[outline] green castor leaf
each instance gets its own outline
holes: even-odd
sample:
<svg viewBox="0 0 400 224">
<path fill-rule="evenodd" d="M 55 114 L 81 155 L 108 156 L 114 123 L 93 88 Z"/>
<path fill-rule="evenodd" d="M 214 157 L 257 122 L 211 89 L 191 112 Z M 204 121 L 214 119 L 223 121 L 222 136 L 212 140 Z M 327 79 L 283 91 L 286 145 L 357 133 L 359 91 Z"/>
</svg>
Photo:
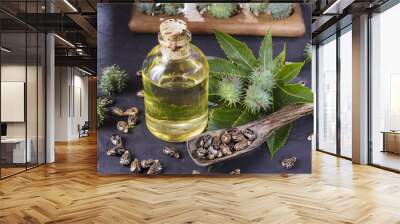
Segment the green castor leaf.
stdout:
<svg viewBox="0 0 400 224">
<path fill-rule="evenodd" d="M 299 75 L 304 65 L 304 62 L 297 62 L 295 63 L 289 63 L 282 66 L 275 76 L 275 78 L 281 82 L 289 82 L 291 81 Z"/>
<path fill-rule="evenodd" d="M 211 77 L 218 78 L 229 76 L 234 76 L 242 78 L 246 78 L 247 74 L 246 72 L 239 69 L 233 64 L 229 61 L 225 59 L 219 58 L 213 58 L 208 60 L 209 66 L 209 72 Z"/>
<path fill-rule="evenodd" d="M 293 3 L 270 3 L 268 6 L 268 10 L 274 20 L 280 20 L 285 19 L 291 15 L 293 11 Z"/>
<path fill-rule="evenodd" d="M 221 47 L 225 53 L 229 60 L 239 67 L 239 69 L 250 72 L 251 71 L 255 68 L 257 64 L 257 60 L 250 48 L 244 43 L 237 40 L 231 36 L 227 34 L 217 30 L 215 33 L 217 39 Z"/>
<path fill-rule="evenodd" d="M 97 99 L 96 112 L 97 110 L 97 118 L 96 116 L 97 126 L 98 128 L 103 126 L 104 120 L 105 120 L 106 112 L 105 106 L 100 99 Z"/>
<path fill-rule="evenodd" d="M 282 51 L 278 56 L 277 55 L 273 61 L 273 62 L 272 68 L 274 76 L 286 63 L 286 45 L 285 43 Z"/>
<path fill-rule="evenodd" d="M 240 101 L 241 97 L 242 82 L 239 78 L 232 76 L 230 77 L 225 77 L 221 79 L 218 83 L 217 91 L 217 95 L 229 106 L 233 106 L 237 104 Z"/>
<path fill-rule="evenodd" d="M 184 8 L 184 4 L 182 3 L 162 3 L 162 10 L 163 14 L 171 16 L 176 15 Z"/>
<path fill-rule="evenodd" d="M 267 70 L 267 69 L 271 69 L 273 66 L 273 53 L 272 34 L 270 30 L 269 30 L 264 37 L 259 50 L 259 60 L 261 64 L 262 69 Z"/>
<path fill-rule="evenodd" d="M 271 159 L 273 159 L 273 158 L 278 151 L 286 144 L 290 134 L 292 128 L 292 124 L 288 124 L 288 125 L 282 127 L 275 131 L 267 138 L 266 142 L 270 153 Z"/>
<path fill-rule="evenodd" d="M 253 71 L 250 77 L 251 84 L 260 87 L 262 90 L 271 92 L 275 86 L 276 82 L 274 77 L 271 71 L 269 70 L 268 70 L 257 69 Z"/>
<path fill-rule="evenodd" d="M 274 94 L 275 110 L 277 110 L 284 107 L 285 106 L 293 104 L 306 103 L 313 103 L 314 99 L 312 90 L 302 85 L 297 83 L 295 84 L 287 84 L 278 82 L 276 86 L 278 87 L 274 89 Z"/>
<path fill-rule="evenodd" d="M 268 109 L 272 106 L 273 100 L 270 92 L 265 91 L 257 85 L 252 84 L 248 87 L 246 91 L 244 101 L 244 105 L 248 111 L 252 113 L 252 114 L 256 114 L 262 110 L 266 110 Z"/>
<path fill-rule="evenodd" d="M 260 118 L 251 114 L 247 111 L 242 108 L 220 107 L 217 108 L 213 109 L 210 112 L 208 126 L 207 130 L 209 131 L 214 130 L 225 128 L 230 128 L 239 126 L 256 120 Z"/>
<path fill-rule="evenodd" d="M 238 5 L 237 3 L 211 3 L 208 7 L 208 12 L 214 17 L 220 19 L 226 19 L 231 17 L 237 13 Z"/>
<path fill-rule="evenodd" d="M 121 70 L 119 66 L 114 64 L 114 65 L 104 68 L 102 72 L 101 82 L 101 86 L 103 91 L 105 95 L 110 96 L 116 93 L 119 93 L 123 91 L 127 84 L 127 80 L 128 76 L 124 70 Z"/>
<path fill-rule="evenodd" d="M 268 4 L 269 3 L 244 3 L 244 8 L 246 8 L 250 10 L 254 15 L 258 16 L 260 14 L 265 12 L 267 8 Z"/>
</svg>

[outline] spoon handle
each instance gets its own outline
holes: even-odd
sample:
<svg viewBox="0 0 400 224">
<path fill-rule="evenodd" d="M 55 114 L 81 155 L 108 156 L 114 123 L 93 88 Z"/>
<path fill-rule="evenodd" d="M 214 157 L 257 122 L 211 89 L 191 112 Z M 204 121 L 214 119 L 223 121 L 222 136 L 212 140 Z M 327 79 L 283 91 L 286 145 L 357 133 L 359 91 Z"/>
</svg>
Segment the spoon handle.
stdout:
<svg viewBox="0 0 400 224">
<path fill-rule="evenodd" d="M 249 125 L 252 129 L 256 131 L 260 136 L 266 137 L 274 131 L 279 128 L 291 123 L 296 120 L 306 115 L 313 113 L 314 104 L 310 103 L 305 104 L 299 104 L 287 106 L 276 112 L 275 112 L 263 119 L 255 122 Z"/>
</svg>

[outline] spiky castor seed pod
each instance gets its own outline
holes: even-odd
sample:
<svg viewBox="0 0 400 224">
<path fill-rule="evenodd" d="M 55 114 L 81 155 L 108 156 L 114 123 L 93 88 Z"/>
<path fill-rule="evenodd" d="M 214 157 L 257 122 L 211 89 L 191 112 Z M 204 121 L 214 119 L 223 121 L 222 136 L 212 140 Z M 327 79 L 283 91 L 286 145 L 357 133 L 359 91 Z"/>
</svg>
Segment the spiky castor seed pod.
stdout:
<svg viewBox="0 0 400 224">
<path fill-rule="evenodd" d="M 272 91 L 275 86 L 276 82 L 276 81 L 271 71 L 267 69 L 268 70 L 259 69 L 257 69 L 253 71 L 250 77 L 251 84 L 259 86 L 262 90 L 268 91 Z"/>
<path fill-rule="evenodd" d="M 127 84 L 127 80 L 128 76 L 124 70 L 120 69 L 120 67 L 119 66 L 114 64 L 114 65 L 104 68 L 102 72 L 101 82 L 101 86 L 104 93 L 108 96 L 110 96 L 116 93 L 120 93 L 125 88 Z"/>
<path fill-rule="evenodd" d="M 305 62 L 308 63 L 312 61 L 313 52 L 312 51 L 312 45 L 311 43 L 307 43 L 304 50 Z"/>
<path fill-rule="evenodd" d="M 244 3 L 244 8 L 246 8 L 250 10 L 253 14 L 257 16 L 262 13 L 266 11 L 268 4 L 269 3 Z"/>
<path fill-rule="evenodd" d="M 268 10 L 274 20 L 280 20 L 285 19 L 291 15 L 293 11 L 293 4 L 291 3 L 270 3 L 268 6 Z"/>
<path fill-rule="evenodd" d="M 247 110 L 254 114 L 258 112 L 262 109 L 266 110 L 267 109 L 272 105 L 272 97 L 270 92 L 265 91 L 257 85 L 249 85 L 246 91 L 244 102 L 244 106 L 245 106 Z"/>
<path fill-rule="evenodd" d="M 211 13 L 212 16 L 219 19 L 225 19 L 229 18 L 234 15 L 237 11 L 238 5 L 237 3 L 211 3 L 208 7 L 208 12 Z"/>
<path fill-rule="evenodd" d="M 182 3 L 162 3 L 162 12 L 166 15 L 167 15 L 171 16 L 176 15 L 184 8 L 184 4 Z"/>
<path fill-rule="evenodd" d="M 230 106 L 234 105 L 240 101 L 241 95 L 242 90 L 241 90 L 243 85 L 241 80 L 239 78 L 235 77 L 226 77 L 221 79 L 218 83 L 217 91 L 217 95 L 220 96 L 223 101 Z"/>
</svg>

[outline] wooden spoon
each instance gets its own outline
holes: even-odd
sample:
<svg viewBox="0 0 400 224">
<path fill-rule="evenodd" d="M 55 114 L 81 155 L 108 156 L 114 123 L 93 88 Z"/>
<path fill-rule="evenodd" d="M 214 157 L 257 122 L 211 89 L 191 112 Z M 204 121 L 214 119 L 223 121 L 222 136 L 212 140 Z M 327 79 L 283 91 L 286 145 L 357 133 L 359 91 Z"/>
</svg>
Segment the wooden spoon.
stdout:
<svg viewBox="0 0 400 224">
<path fill-rule="evenodd" d="M 260 120 L 236 127 L 236 129 L 243 130 L 248 128 L 252 130 L 257 134 L 257 138 L 249 145 L 245 149 L 235 152 L 231 155 L 218 158 L 211 160 L 199 159 L 196 153 L 197 147 L 196 148 L 197 143 L 202 136 L 209 135 L 213 137 L 215 136 L 219 136 L 229 129 L 221 129 L 203 133 L 200 135 L 192 138 L 187 141 L 187 149 L 190 156 L 195 163 L 199 166 L 204 167 L 224 161 L 232 159 L 251 151 L 255 149 L 259 146 L 264 143 L 266 138 L 270 135 L 276 130 L 302 117 L 313 113 L 314 104 L 297 104 L 293 105 L 287 106 L 278 111 L 271 114 Z"/>
</svg>

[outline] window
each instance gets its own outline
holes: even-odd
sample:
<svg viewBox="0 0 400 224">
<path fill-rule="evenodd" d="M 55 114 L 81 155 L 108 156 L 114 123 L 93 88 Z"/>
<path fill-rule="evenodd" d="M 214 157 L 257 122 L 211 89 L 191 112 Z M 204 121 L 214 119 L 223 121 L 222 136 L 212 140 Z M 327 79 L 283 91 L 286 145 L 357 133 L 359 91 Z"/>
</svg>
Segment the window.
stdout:
<svg viewBox="0 0 400 224">
<path fill-rule="evenodd" d="M 397 29 L 393 29 L 393 27 L 398 27 L 398 21 L 400 21 L 400 5 L 397 5 L 381 13 L 373 15 L 371 19 L 371 72 L 370 85 L 371 89 L 370 106 L 370 137 L 372 142 L 370 156 L 373 164 L 397 170 L 400 170 L 400 102 L 399 98 L 400 94 L 400 73 L 399 58 L 400 46 L 398 41 L 400 38 L 400 34 Z"/>
<path fill-rule="evenodd" d="M 352 33 L 351 26 L 350 26 L 344 30 L 340 37 L 340 101 L 340 152 L 341 156 L 352 158 Z"/>
<path fill-rule="evenodd" d="M 37 166 L 41 164 L 45 163 L 45 61 L 46 57 L 45 46 L 46 42 L 45 35 L 7 14 L 1 12 L 0 15 L 3 19 L 10 22 L 5 25 L 0 23 L 0 45 L 1 49 L 0 66 L 0 89 L 1 95 L 0 99 L 1 123 L 0 166 L 0 178 L 4 178 Z M 31 13 L 41 12 L 41 6 L 45 1 L 35 1 L 33 2 L 19 2 L 18 5 L 22 13 L 26 12 Z M 0 7 L 5 6 L 13 2 L 4 2 L 0 1 Z"/>
<path fill-rule="evenodd" d="M 319 46 L 318 51 L 318 82 L 317 86 L 318 96 L 317 100 L 318 120 L 317 132 L 318 141 L 317 149 L 331 153 L 336 153 L 336 116 L 336 78 L 337 74 L 336 67 L 336 40 L 335 37 Z"/>
</svg>

